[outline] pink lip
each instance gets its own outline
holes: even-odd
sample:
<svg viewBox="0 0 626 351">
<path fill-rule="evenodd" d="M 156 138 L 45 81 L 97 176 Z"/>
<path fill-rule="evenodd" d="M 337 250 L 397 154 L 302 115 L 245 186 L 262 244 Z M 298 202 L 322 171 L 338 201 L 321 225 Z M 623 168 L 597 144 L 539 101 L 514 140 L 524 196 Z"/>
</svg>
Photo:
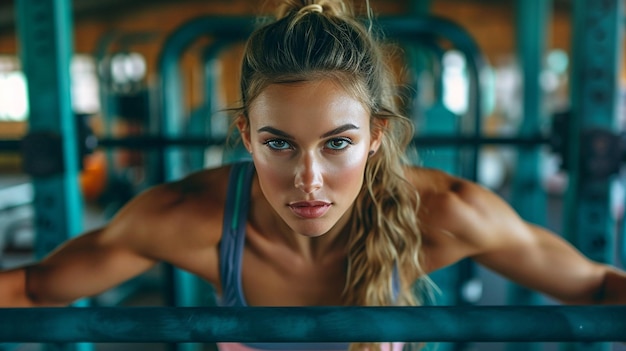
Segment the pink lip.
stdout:
<svg viewBox="0 0 626 351">
<path fill-rule="evenodd" d="M 294 214 L 298 216 L 303 218 L 310 219 L 318 218 L 322 216 L 330 209 L 331 203 L 323 201 L 300 201 L 288 204 L 288 206 Z"/>
</svg>

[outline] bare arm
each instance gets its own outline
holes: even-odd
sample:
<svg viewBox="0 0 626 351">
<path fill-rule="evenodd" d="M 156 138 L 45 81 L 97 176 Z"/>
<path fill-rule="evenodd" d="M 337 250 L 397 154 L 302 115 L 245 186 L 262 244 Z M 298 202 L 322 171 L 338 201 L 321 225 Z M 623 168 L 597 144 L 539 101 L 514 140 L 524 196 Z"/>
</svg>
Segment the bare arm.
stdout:
<svg viewBox="0 0 626 351">
<path fill-rule="evenodd" d="M 552 296 L 565 303 L 572 304 L 626 304 L 626 274 L 611 266 L 591 261 L 585 257 L 573 247 L 559 237 L 540 227 L 524 223 L 526 228 L 519 231 L 528 231 L 528 239 L 521 241 L 511 240 L 510 242 L 494 243 L 495 247 L 486 247 L 484 252 L 474 257 L 476 261 L 524 285 Z"/>
<path fill-rule="evenodd" d="M 229 167 L 203 171 L 176 182 L 156 186 L 134 198 L 103 228 L 89 232 L 66 242 L 40 262 L 31 265 L 0 273 L 0 307 L 16 306 L 55 306 L 66 305 L 79 298 L 96 295 L 144 272 L 154 266 L 157 262 L 164 261 L 196 275 L 219 287 L 218 252 L 217 245 L 221 238 L 221 228 Z"/>
<path fill-rule="evenodd" d="M 6 307 L 31 306 L 60 306 L 69 304 L 78 299 L 100 293 L 147 270 L 155 264 L 156 260 L 148 256 L 147 244 L 150 240 L 150 235 L 155 233 L 156 227 L 153 218 L 168 207 L 161 190 L 151 190 L 130 202 L 106 227 L 92 231 L 67 241 L 40 262 L 0 273 L 0 306 Z"/>
<path fill-rule="evenodd" d="M 53 306 L 60 306 L 69 304 L 75 300 L 83 297 L 95 295 L 139 274 L 153 266 L 155 262 L 134 252 L 120 243 L 108 243 L 103 238 L 106 234 L 106 228 L 88 233 L 66 243 L 53 253 L 40 262 L 23 267 L 0 273 L 0 306 L 6 307 Z"/>
<path fill-rule="evenodd" d="M 443 245 L 439 244 L 441 252 L 452 253 L 446 264 L 464 257 L 471 257 L 479 263 L 526 287 L 542 292 L 568 304 L 626 304 L 626 274 L 616 268 L 589 260 L 565 240 L 545 229 L 523 221 L 510 206 L 495 194 L 473 183 L 453 178 L 446 182 L 445 200 L 431 201 L 436 206 L 429 211 L 445 213 L 445 219 L 437 222 L 435 226 L 441 228 L 441 232 L 449 233 Z M 426 218 L 425 222 L 433 227 L 433 221 Z"/>
</svg>

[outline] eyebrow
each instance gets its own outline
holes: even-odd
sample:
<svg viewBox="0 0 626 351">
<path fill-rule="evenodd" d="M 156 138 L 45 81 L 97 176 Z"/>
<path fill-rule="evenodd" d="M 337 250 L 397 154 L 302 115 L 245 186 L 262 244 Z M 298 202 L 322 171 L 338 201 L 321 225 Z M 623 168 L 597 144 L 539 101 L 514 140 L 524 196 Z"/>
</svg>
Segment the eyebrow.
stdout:
<svg viewBox="0 0 626 351">
<path fill-rule="evenodd" d="M 321 135 L 320 139 L 329 137 L 330 136 L 342 133 L 346 131 L 356 129 L 358 130 L 360 128 L 352 124 L 345 124 L 338 127 Z M 287 133 L 278 129 L 268 126 L 258 128 L 257 132 L 266 132 L 270 133 L 286 138 L 290 139 L 294 139 L 294 137 Z"/>
</svg>

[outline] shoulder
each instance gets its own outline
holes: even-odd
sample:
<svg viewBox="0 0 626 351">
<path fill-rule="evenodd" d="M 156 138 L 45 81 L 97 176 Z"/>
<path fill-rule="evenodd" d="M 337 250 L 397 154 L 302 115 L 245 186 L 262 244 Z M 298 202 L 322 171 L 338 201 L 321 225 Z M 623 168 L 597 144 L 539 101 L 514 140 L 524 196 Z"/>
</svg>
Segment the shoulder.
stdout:
<svg viewBox="0 0 626 351">
<path fill-rule="evenodd" d="M 112 240 L 130 241 L 150 252 L 158 252 L 154 246 L 166 246 L 175 240 L 179 240 L 183 233 L 192 237 L 198 232 L 198 228 L 202 228 L 202 238 L 213 243 L 217 242 L 221 235 L 221 225 L 226 197 L 230 166 L 224 166 L 219 168 L 203 170 L 190 175 L 180 180 L 158 185 L 146 190 L 138 195 L 119 211 L 107 226 L 108 237 Z"/>
<path fill-rule="evenodd" d="M 452 255 L 451 260 L 455 260 L 479 254 L 492 247 L 501 245 L 501 241 L 514 239 L 517 231 L 522 236 L 526 229 L 526 225 L 513 209 L 498 195 L 478 184 L 437 170 L 414 167 L 408 167 L 406 171 L 407 178 L 415 187 L 419 193 L 421 202 L 419 213 L 420 225 L 423 233 L 425 250 L 438 250 L 443 248 Z"/>
<path fill-rule="evenodd" d="M 450 211 L 457 211 L 462 209 L 466 206 L 479 205 L 476 196 L 484 196 L 485 189 L 476 184 L 465 179 L 454 176 L 439 170 L 419 167 L 407 167 L 405 172 L 407 179 L 416 189 L 420 195 L 421 203 L 421 207 L 424 215 L 435 210 L 441 211 L 446 210 L 441 214 L 449 214 Z"/>
<path fill-rule="evenodd" d="M 407 178 L 420 194 L 420 208 L 419 212 L 420 222 L 423 228 L 431 231 L 435 229 L 449 233 L 454 233 L 457 238 L 460 233 L 457 229 L 462 228 L 471 217 L 479 215 L 485 208 L 481 198 L 487 195 L 485 190 L 477 184 L 461 178 L 456 177 L 439 170 L 416 167 L 409 167 L 407 171 Z"/>
<path fill-rule="evenodd" d="M 224 166 L 219 168 L 203 170 L 196 173 L 191 174 L 180 180 L 158 185 L 147 190 L 136 197 L 124 210 L 130 210 L 134 212 L 147 215 L 166 216 L 170 217 L 172 216 L 181 215 L 185 217 L 194 215 L 199 211 L 206 214 L 206 210 L 216 206 L 222 208 L 226 195 L 226 191 L 230 166 Z"/>
</svg>

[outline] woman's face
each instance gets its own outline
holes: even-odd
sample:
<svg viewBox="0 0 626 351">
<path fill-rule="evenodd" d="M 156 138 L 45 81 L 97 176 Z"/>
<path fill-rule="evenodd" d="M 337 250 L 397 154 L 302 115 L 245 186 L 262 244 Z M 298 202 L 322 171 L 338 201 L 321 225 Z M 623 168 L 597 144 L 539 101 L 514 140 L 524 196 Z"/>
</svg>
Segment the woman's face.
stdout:
<svg viewBox="0 0 626 351">
<path fill-rule="evenodd" d="M 342 217 L 347 218 L 348 212 L 360 191 L 363 183 L 365 167 L 370 150 L 376 150 L 380 142 L 380 133 L 372 137 L 370 131 L 370 114 L 363 104 L 329 79 L 307 82 L 270 85 L 251 103 L 249 110 L 249 127 L 242 120 L 239 124 L 245 146 L 252 154 L 261 189 L 273 209 L 292 230 L 303 235 L 312 237 L 321 235 L 329 231 Z"/>
</svg>

